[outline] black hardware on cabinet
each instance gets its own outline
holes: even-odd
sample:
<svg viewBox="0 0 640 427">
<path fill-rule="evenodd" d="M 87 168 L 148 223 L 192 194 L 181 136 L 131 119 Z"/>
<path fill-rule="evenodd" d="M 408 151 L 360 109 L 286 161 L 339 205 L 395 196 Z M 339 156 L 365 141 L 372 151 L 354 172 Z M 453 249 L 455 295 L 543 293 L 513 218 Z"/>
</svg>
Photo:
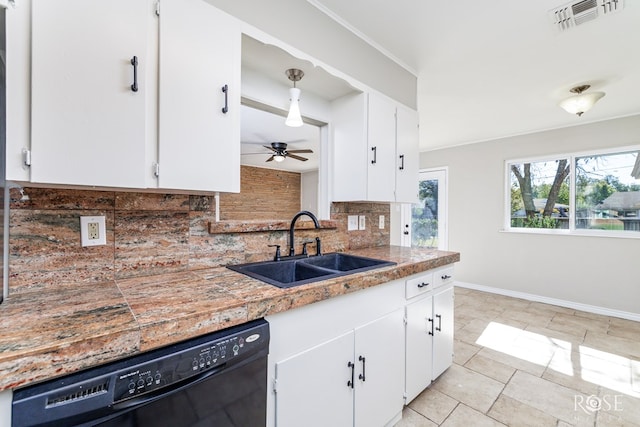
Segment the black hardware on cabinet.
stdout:
<svg viewBox="0 0 640 427">
<path fill-rule="evenodd" d="M 225 97 L 225 103 L 223 109 L 222 107 L 222 111 L 225 115 L 228 111 L 228 85 L 225 84 L 222 88 L 222 92 L 224 93 Z"/>
<path fill-rule="evenodd" d="M 366 381 L 365 376 L 365 366 L 366 361 L 364 356 L 359 356 L 359 361 L 363 362 L 362 363 L 362 374 L 359 375 L 359 379 L 363 381 L 361 382 L 365 382 Z"/>
<path fill-rule="evenodd" d="M 281 256 L 280 245 L 268 245 L 268 247 L 276 247 L 276 252 L 274 256 L 274 261 L 279 261 L 281 260 Z"/>
<path fill-rule="evenodd" d="M 429 284 L 430 283 L 422 282 L 416 286 L 419 288 L 422 288 L 428 286 Z"/>
<path fill-rule="evenodd" d="M 402 155 L 399 156 L 399 157 L 401 161 L 401 166 L 400 164 L 399 170 L 404 170 L 404 156 L 405 158 L 404 154 Z"/>
<path fill-rule="evenodd" d="M 403 233 L 405 235 L 409 235 L 409 225 L 407 224 L 405 224 L 405 229 Z"/>
<path fill-rule="evenodd" d="M 352 388 L 353 390 L 354 386 L 354 374 L 355 364 L 350 361 L 349 361 L 347 366 L 350 368 L 351 368 L 351 380 L 347 382 L 347 386 Z"/>
<path fill-rule="evenodd" d="M 448 275 L 444 274 L 446 275 L 442 275 L 441 278 L 442 280 L 446 280 L 451 278 L 453 276 Z"/>
<path fill-rule="evenodd" d="M 433 336 L 434 334 L 433 326 L 434 327 L 433 319 L 431 318 L 426 319 L 431 323 L 431 331 L 428 331 L 428 334 Z"/>
<path fill-rule="evenodd" d="M 138 91 L 137 74 L 138 60 L 137 56 L 133 56 L 133 57 L 130 62 L 133 67 L 133 84 L 131 85 L 131 89 L 134 93 Z"/>
<path fill-rule="evenodd" d="M 377 146 L 376 148 L 375 146 L 371 148 L 371 150 L 373 153 L 373 160 L 371 160 L 371 164 L 376 164 L 377 162 Z"/>
<path fill-rule="evenodd" d="M 438 322 L 438 327 L 434 328 L 438 331 L 441 331 L 441 328 L 442 316 L 437 314 L 435 317 L 438 318 L 439 324 Z"/>
</svg>

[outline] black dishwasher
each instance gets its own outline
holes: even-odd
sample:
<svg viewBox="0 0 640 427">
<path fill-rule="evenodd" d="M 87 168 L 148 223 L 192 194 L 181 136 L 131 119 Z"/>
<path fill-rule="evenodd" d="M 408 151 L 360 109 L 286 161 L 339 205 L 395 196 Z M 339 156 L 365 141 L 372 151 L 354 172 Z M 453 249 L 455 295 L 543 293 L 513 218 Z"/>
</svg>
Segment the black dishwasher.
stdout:
<svg viewBox="0 0 640 427">
<path fill-rule="evenodd" d="M 108 364 L 13 391 L 12 427 L 76 426 L 137 427 L 264 426 L 266 422 L 267 359 L 269 340 L 269 326 L 265 320 L 261 319 Z"/>
</svg>

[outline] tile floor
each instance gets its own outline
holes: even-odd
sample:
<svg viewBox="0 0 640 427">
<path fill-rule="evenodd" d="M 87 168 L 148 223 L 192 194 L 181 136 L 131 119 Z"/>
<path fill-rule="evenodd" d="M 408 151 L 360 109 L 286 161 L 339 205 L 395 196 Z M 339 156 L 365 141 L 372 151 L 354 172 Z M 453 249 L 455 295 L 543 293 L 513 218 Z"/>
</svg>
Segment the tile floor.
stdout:
<svg viewBox="0 0 640 427">
<path fill-rule="evenodd" d="M 556 306 L 455 287 L 455 321 L 454 364 L 427 389 L 405 408 L 402 420 L 395 427 L 462 426 L 466 427 L 497 426 L 640 426 L 640 323 Z"/>
</svg>

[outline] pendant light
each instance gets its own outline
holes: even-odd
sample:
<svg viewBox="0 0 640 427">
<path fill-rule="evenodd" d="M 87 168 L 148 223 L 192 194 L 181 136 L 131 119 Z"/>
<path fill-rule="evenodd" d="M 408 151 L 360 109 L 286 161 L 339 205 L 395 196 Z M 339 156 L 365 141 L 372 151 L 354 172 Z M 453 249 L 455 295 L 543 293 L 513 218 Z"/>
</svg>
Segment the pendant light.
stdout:
<svg viewBox="0 0 640 427">
<path fill-rule="evenodd" d="M 590 85 L 581 85 L 571 89 L 569 92 L 578 94 L 565 99 L 559 103 L 559 106 L 571 114 L 575 114 L 579 116 L 591 109 L 599 99 L 605 96 L 605 92 L 596 92 L 582 93 L 590 88 Z"/>
<path fill-rule="evenodd" d="M 287 70 L 285 72 L 289 79 L 289 80 L 293 81 L 293 87 L 289 89 L 290 97 L 290 103 L 289 112 L 285 122 L 286 125 L 292 127 L 299 127 L 303 125 L 303 123 L 299 107 L 300 89 L 296 88 L 296 82 L 302 79 L 305 73 L 301 70 L 292 68 Z"/>
</svg>

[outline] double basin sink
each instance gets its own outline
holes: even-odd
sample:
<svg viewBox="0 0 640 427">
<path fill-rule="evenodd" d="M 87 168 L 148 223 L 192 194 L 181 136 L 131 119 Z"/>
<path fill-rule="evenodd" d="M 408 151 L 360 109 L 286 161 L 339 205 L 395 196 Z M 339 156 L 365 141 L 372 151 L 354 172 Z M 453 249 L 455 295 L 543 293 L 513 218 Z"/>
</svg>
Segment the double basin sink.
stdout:
<svg viewBox="0 0 640 427">
<path fill-rule="evenodd" d="M 307 257 L 296 259 L 286 259 L 278 261 L 268 261 L 226 266 L 230 269 L 281 288 L 288 288 L 345 275 L 353 274 L 378 268 L 394 265 L 397 263 L 388 261 L 352 255 L 340 253 L 332 253 L 324 255 Z"/>
</svg>

